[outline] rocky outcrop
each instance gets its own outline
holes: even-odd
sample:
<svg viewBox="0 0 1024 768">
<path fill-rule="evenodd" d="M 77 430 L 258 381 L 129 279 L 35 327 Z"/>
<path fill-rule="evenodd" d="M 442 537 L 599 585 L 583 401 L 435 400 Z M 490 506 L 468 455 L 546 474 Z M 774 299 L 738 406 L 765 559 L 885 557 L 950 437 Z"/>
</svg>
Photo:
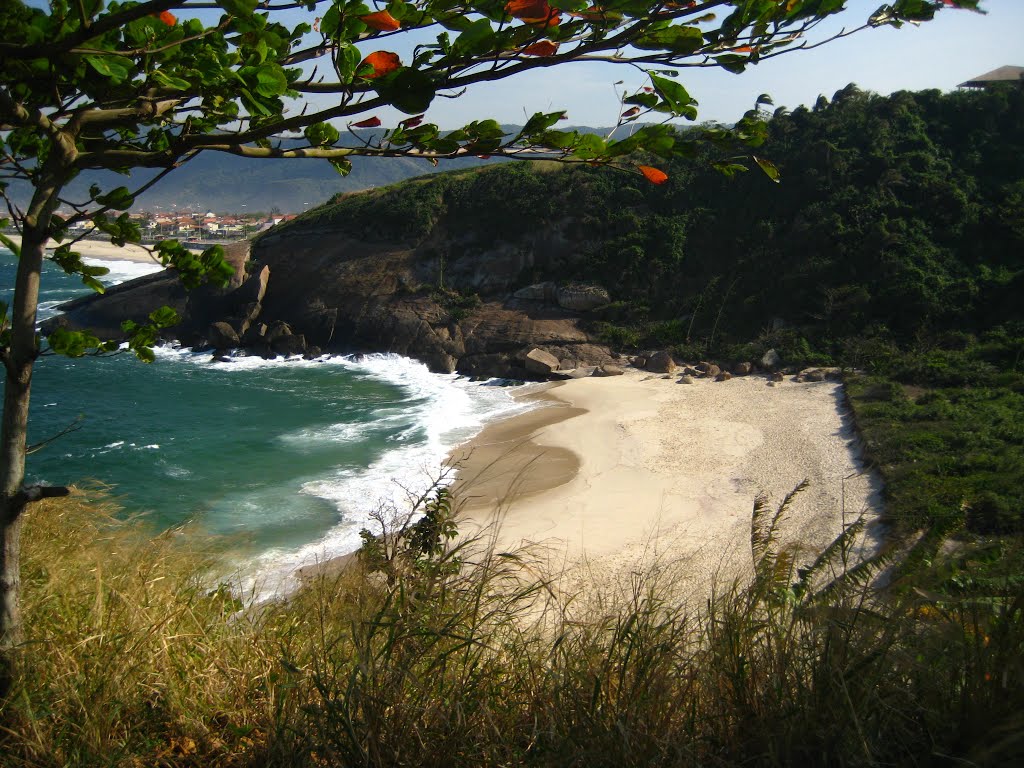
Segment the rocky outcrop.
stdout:
<svg viewBox="0 0 1024 768">
<path fill-rule="evenodd" d="M 677 368 L 671 354 L 666 351 L 658 351 L 649 356 L 646 360 L 646 370 L 655 373 L 671 373 Z"/>
<path fill-rule="evenodd" d="M 111 288 L 106 295 L 70 301 L 53 324 L 92 329 L 102 338 L 119 338 L 123 319 L 144 323 L 150 311 L 165 304 L 175 309 L 184 321 L 166 335 L 190 346 L 219 349 L 242 347 L 259 356 L 308 355 L 311 349 L 333 352 L 388 351 L 419 358 L 434 371 L 530 379 L 547 378 L 560 369 L 602 365 L 612 359 L 607 347 L 594 343 L 581 316 L 586 307 L 607 303 L 607 292 L 592 286 L 559 292 L 550 282 L 525 293 L 545 300 L 516 298 L 512 290 L 521 273 L 508 248 L 500 247 L 474 257 L 464 256 L 446 268 L 438 263 L 433 246 L 359 240 L 318 225 L 310 224 L 271 231 L 254 243 L 235 244 L 230 250 L 236 274 L 227 287 L 185 290 L 170 270 Z M 475 300 L 459 303 L 459 297 L 472 296 L 473 286 L 488 286 Z M 542 362 L 526 354 L 536 348 L 551 356 Z M 575 309 L 559 307 L 560 295 Z M 437 290 L 443 270 L 445 291 Z"/>
<path fill-rule="evenodd" d="M 525 355 L 524 362 L 525 367 L 529 372 L 545 375 L 553 373 L 559 369 L 560 365 L 559 359 L 550 353 L 538 348 L 533 348 Z"/>
<path fill-rule="evenodd" d="M 752 364 L 749 362 L 740 362 L 734 365 L 732 373 L 738 376 L 744 376 L 748 375 L 752 372 L 753 368 Z"/>
<path fill-rule="evenodd" d="M 217 321 L 211 325 L 207 332 L 207 336 L 210 343 L 216 350 L 226 350 L 235 348 L 239 346 L 240 342 L 238 334 L 232 325 L 224 321 Z"/>
<path fill-rule="evenodd" d="M 611 300 L 608 291 L 601 286 L 593 285 L 571 284 L 557 289 L 556 297 L 559 307 L 572 311 L 581 312 L 586 312 L 608 304 Z"/>
</svg>

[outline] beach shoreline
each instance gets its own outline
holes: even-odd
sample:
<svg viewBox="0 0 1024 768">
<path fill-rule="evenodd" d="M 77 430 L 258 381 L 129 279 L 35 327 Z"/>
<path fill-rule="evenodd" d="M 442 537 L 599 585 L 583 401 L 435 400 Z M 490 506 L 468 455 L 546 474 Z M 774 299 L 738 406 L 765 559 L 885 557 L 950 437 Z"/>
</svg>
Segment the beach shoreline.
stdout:
<svg viewBox="0 0 1024 768">
<path fill-rule="evenodd" d="M 763 494 L 773 510 L 805 478 L 809 486 L 794 499 L 782 524 L 782 538 L 810 560 L 863 512 L 873 530 L 863 545 L 869 551 L 878 546 L 881 484 L 876 474 L 862 467 L 858 442 L 839 382 L 772 383 L 760 376 L 738 377 L 722 383 L 700 378 L 691 384 L 630 369 L 621 377 L 575 379 L 526 397 L 543 400 L 543 407 L 489 425 L 451 457 L 460 469 L 453 491 L 458 502 L 462 535 L 491 535 L 500 551 L 541 550 L 551 571 L 572 575 L 576 588 L 590 588 L 670 562 L 681 565 L 698 595 L 724 580 L 744 577 L 750 570 L 750 521 L 755 499 Z"/>
<path fill-rule="evenodd" d="M 159 265 L 159 260 L 154 258 L 147 249 L 137 244 L 127 243 L 122 248 L 106 241 L 83 239 L 74 244 L 73 250 L 81 254 L 82 258 L 106 261 L 128 261 L 138 263 L 148 263 Z M 14 234 L 7 235 L 12 241 L 20 246 L 22 236 Z M 47 250 L 54 250 L 59 244 L 50 239 L 45 246 Z"/>
</svg>

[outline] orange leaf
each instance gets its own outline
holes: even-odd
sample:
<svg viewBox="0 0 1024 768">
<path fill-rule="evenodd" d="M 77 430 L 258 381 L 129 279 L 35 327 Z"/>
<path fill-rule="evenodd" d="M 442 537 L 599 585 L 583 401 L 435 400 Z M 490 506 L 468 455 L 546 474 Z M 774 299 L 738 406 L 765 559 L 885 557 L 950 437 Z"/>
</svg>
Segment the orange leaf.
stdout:
<svg viewBox="0 0 1024 768">
<path fill-rule="evenodd" d="M 381 126 L 381 121 L 378 117 L 374 116 L 352 124 L 353 127 L 360 128 L 369 128 Z"/>
<path fill-rule="evenodd" d="M 554 26 L 560 24 L 560 11 L 551 8 L 546 0 L 509 0 L 505 7 L 506 12 L 527 24 L 542 26 Z"/>
<path fill-rule="evenodd" d="M 387 10 L 385 10 L 365 15 L 359 17 L 361 21 L 371 28 L 380 31 L 393 31 L 399 29 L 401 25 Z"/>
<path fill-rule="evenodd" d="M 732 49 L 733 52 L 738 53 L 749 53 L 753 51 L 753 47 L 749 46 L 741 46 Z"/>
<path fill-rule="evenodd" d="M 659 185 L 665 183 L 668 179 L 668 175 L 659 169 L 649 166 L 639 164 L 638 169 L 645 177 L 649 181 L 654 184 Z"/>
<path fill-rule="evenodd" d="M 157 15 L 157 18 L 167 26 L 175 26 L 177 21 L 176 17 L 166 9 Z"/>
<path fill-rule="evenodd" d="M 367 79 L 374 79 L 385 76 L 401 67 L 401 62 L 399 56 L 393 52 L 383 51 L 377 51 L 368 55 L 360 64 L 368 64 L 373 68 L 373 72 L 363 76 Z"/>
<path fill-rule="evenodd" d="M 550 56 L 556 53 L 558 49 L 558 44 L 548 40 L 543 40 L 522 49 L 521 53 L 525 55 L 544 57 Z"/>
<path fill-rule="evenodd" d="M 632 117 L 636 115 L 640 112 L 640 107 L 634 107 L 621 114 L 621 118 L 627 118 Z"/>
</svg>

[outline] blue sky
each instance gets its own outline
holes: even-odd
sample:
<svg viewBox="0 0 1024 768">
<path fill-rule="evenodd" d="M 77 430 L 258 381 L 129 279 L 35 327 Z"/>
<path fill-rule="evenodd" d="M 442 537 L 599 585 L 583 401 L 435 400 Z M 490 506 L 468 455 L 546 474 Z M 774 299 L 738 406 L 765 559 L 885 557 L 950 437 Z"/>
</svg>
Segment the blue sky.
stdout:
<svg viewBox="0 0 1024 768">
<path fill-rule="evenodd" d="M 734 121 L 752 106 L 760 93 L 770 93 L 776 106 L 812 105 L 820 93 L 829 96 L 852 81 L 865 90 L 886 94 L 899 90 L 954 89 L 958 83 L 1006 64 L 1024 66 L 1024 0 L 984 0 L 985 16 L 964 11 L 943 11 L 931 22 L 914 27 L 870 29 L 811 51 L 799 51 L 762 63 L 737 76 L 721 70 L 683 70 L 679 79 L 700 103 L 699 120 Z M 610 65 L 577 64 L 527 73 L 506 81 L 484 85 L 456 100 L 437 99 L 427 116 L 446 129 L 491 116 L 505 123 L 520 123 L 532 112 L 566 109 L 570 124 L 597 126 L 613 125 L 618 115 L 618 101 L 612 84 L 621 79 L 633 90 L 645 83 L 642 75 L 631 68 Z M 881 0 L 849 0 L 846 11 L 816 30 L 817 35 L 861 25 L 882 4 Z M 387 122 L 388 114 L 379 114 Z"/>
</svg>

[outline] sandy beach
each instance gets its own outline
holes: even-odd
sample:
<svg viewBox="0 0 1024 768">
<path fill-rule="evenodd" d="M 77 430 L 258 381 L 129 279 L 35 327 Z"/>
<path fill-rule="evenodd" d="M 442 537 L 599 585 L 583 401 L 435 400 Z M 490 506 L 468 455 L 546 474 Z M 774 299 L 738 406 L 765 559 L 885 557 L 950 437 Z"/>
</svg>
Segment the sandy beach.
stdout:
<svg viewBox="0 0 1024 768">
<path fill-rule="evenodd" d="M 136 262 L 157 263 L 147 249 L 139 245 L 129 243 L 122 247 L 116 246 L 107 241 L 91 240 L 83 240 L 74 244 L 73 250 L 81 254 L 83 258 L 105 260 L 120 260 Z M 59 244 L 51 240 L 47 244 L 47 249 L 52 251 Z M 13 234 L 9 236 L 11 240 L 20 245 L 21 237 Z"/>
<path fill-rule="evenodd" d="M 855 436 L 838 382 L 797 383 L 787 380 L 771 387 L 761 376 L 739 377 L 722 383 L 700 378 L 691 384 L 630 369 L 623 377 L 575 379 L 527 396 L 541 399 L 544 407 L 490 426 L 452 457 L 461 467 L 455 490 L 461 504 L 464 532 L 499 521 L 498 547 L 510 549 L 539 542 L 552 571 L 562 572 L 583 587 L 669 562 L 686 573 L 696 591 L 705 594 L 712 580 L 742 576 L 750 567 L 750 518 L 756 496 L 764 493 L 774 507 L 804 478 L 810 486 L 797 497 L 782 525 L 782 537 L 806 550 L 809 559 L 862 513 L 876 520 L 880 509 L 878 478 L 862 470 Z"/>
</svg>

